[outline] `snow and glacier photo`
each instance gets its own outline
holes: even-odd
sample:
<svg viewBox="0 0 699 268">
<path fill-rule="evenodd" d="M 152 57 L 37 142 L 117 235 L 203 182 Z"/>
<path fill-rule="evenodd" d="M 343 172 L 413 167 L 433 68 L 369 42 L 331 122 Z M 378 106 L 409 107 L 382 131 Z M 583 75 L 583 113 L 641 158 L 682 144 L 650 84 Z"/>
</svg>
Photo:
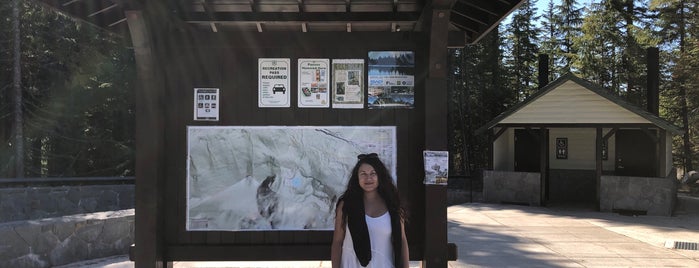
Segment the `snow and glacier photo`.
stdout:
<svg viewBox="0 0 699 268">
<path fill-rule="evenodd" d="M 187 216 L 186 229 L 190 231 L 323 230 L 333 230 L 335 203 L 345 188 L 358 154 L 376 152 L 387 166 L 395 179 L 396 157 L 396 139 L 394 126 L 359 126 L 343 127 L 325 126 L 321 127 L 303 126 L 188 126 L 187 186 Z"/>
</svg>

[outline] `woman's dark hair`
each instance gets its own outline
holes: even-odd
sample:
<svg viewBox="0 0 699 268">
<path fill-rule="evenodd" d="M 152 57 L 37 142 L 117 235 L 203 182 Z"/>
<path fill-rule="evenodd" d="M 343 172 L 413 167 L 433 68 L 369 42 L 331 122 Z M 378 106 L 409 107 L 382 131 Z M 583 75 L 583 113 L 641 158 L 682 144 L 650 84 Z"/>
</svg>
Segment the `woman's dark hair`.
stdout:
<svg viewBox="0 0 699 268">
<path fill-rule="evenodd" d="M 368 229 L 365 218 L 364 201 L 364 190 L 360 187 L 358 171 L 362 164 L 367 164 L 373 167 L 376 173 L 378 180 L 377 192 L 386 204 L 389 213 L 391 217 L 391 226 L 392 230 L 391 241 L 394 251 L 394 267 L 402 267 L 401 248 L 402 235 L 401 234 L 401 222 L 405 222 L 405 212 L 401 205 L 397 188 L 393 181 L 392 177 L 384 164 L 374 152 L 370 154 L 362 154 L 358 156 L 358 161 L 352 171 L 346 190 L 338 200 L 343 202 L 343 222 L 347 225 L 350 230 L 354 246 L 355 252 L 359 261 L 362 266 L 367 266 L 371 258 L 370 243 L 368 233 Z"/>
<path fill-rule="evenodd" d="M 372 166 L 377 174 L 378 182 L 378 186 L 377 191 L 386 204 L 388 210 L 391 215 L 397 215 L 404 220 L 406 215 L 401 203 L 397 187 L 393 182 L 393 179 L 386 166 L 378 157 L 374 152 L 370 154 L 362 154 L 358 156 L 358 161 L 352 170 L 346 191 L 342 194 L 339 200 L 344 200 L 343 213 L 345 220 L 349 209 L 354 208 L 360 208 L 363 212 L 363 197 L 364 191 L 360 186 L 358 173 L 359 169 L 362 164 L 368 164 Z"/>
</svg>

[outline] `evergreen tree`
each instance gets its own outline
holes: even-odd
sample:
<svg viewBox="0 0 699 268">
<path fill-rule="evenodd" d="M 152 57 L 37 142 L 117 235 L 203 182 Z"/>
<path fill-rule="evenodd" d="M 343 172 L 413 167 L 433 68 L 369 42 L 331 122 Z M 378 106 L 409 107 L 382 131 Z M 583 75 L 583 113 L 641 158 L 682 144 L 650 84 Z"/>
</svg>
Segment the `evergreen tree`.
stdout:
<svg viewBox="0 0 699 268">
<path fill-rule="evenodd" d="M 133 53 L 127 50 L 120 39 L 90 25 L 77 23 L 72 19 L 29 1 L 19 1 L 23 4 L 21 18 L 23 121 L 19 126 L 24 130 L 23 140 L 26 144 L 23 153 L 26 159 L 24 175 L 33 177 L 58 176 L 120 176 L 133 174 L 133 89 L 132 82 L 135 78 L 133 67 Z M 0 175 L 10 175 L 10 165 L 4 165 L 13 159 L 6 147 L 0 147 Z M 0 74 L 2 87 L 6 88 L 8 72 L 4 64 Z M 2 96 L 0 106 L 4 118 L 8 100 Z M 7 8 L 7 1 L 1 1 L 0 13 Z M 5 45 L 3 41 L 2 46 L 2 60 L 6 60 Z M 0 117 L 0 124 L 8 124 L 5 119 Z M 5 28 L 0 28 L 0 34 L 6 35 Z M 1 134 L 2 139 L 7 139 L 6 134 Z"/>
<path fill-rule="evenodd" d="M 698 161 L 699 156 L 697 155 L 699 140 L 697 136 L 699 125 L 699 119 L 697 115 L 699 104 L 699 93 L 696 89 L 699 85 L 699 77 L 696 72 L 699 68 L 699 30 L 697 26 L 699 14 L 699 6 L 698 2 L 675 0 L 652 0 L 650 8 L 658 11 L 658 19 L 656 23 L 656 35 L 660 36 L 669 51 L 664 56 L 668 66 L 666 72 L 670 74 L 662 84 L 661 105 L 661 115 L 683 128 L 684 133 L 681 138 L 676 138 L 673 147 L 678 148 L 675 162 L 683 167 L 685 171 L 694 169 L 694 162 Z"/>
<path fill-rule="evenodd" d="M 582 75 L 607 88 L 640 107 L 645 107 L 646 77 L 646 48 L 658 45 L 658 39 L 652 37 L 649 22 L 649 14 L 640 1 L 628 0 L 602 0 L 601 2 L 592 4 L 589 14 L 585 17 L 582 27 L 582 35 L 575 40 L 574 46 L 578 52 L 579 58 L 574 65 Z"/>
<path fill-rule="evenodd" d="M 536 15 L 535 0 L 530 0 L 524 2 L 520 8 L 513 14 L 512 22 L 508 25 L 508 32 L 506 45 L 511 54 L 507 55 L 506 66 L 512 73 L 512 86 L 517 92 L 519 100 L 523 100 L 534 93 L 538 89 L 537 76 L 538 56 L 539 52 L 538 47 L 538 29 L 534 23 L 539 19 Z"/>
<path fill-rule="evenodd" d="M 581 34 L 581 26 L 583 22 L 583 13 L 582 8 L 577 7 L 577 1 L 573 0 L 562 0 L 559 4 L 554 7 L 555 10 L 553 15 L 555 19 L 552 23 L 558 23 L 558 27 L 554 31 L 554 35 L 557 39 L 556 41 L 560 48 L 560 56 L 558 63 L 561 75 L 572 71 L 571 64 L 576 58 L 578 53 L 574 45 L 574 38 Z"/>
<path fill-rule="evenodd" d="M 551 59 L 548 64 L 549 74 L 548 81 L 552 81 L 554 80 L 565 72 L 561 66 L 565 66 L 567 64 L 561 63 L 563 58 L 563 54 L 558 36 L 560 35 L 559 26 L 561 23 L 561 19 L 554 7 L 554 3 L 553 0 L 549 0 L 547 7 L 543 12 L 541 24 L 540 46 L 540 53 L 549 55 L 550 59 Z"/>
<path fill-rule="evenodd" d="M 449 74 L 449 131 L 450 170 L 454 170 L 454 174 L 471 175 L 474 170 L 486 168 L 489 162 L 488 158 L 490 147 L 487 135 L 476 135 L 475 130 L 481 127 L 505 110 L 516 101 L 511 91 L 502 80 L 507 75 L 502 65 L 502 39 L 497 28 L 486 36 L 478 43 L 450 51 L 450 65 L 452 70 Z"/>
</svg>

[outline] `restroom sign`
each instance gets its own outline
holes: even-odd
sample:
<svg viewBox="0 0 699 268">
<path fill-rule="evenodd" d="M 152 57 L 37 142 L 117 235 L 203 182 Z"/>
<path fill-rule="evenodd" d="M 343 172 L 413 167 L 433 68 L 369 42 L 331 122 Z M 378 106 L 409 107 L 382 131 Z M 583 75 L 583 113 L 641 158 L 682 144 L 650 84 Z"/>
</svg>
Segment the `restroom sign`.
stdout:
<svg viewBox="0 0 699 268">
<path fill-rule="evenodd" d="M 194 121 L 219 121 L 219 88 L 194 88 Z"/>
</svg>

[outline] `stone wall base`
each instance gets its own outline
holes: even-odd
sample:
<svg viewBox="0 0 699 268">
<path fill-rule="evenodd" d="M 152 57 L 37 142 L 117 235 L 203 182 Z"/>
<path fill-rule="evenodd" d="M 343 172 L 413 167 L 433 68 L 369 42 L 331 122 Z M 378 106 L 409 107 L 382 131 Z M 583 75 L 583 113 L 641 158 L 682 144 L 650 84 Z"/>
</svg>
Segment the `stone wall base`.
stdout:
<svg viewBox="0 0 699 268">
<path fill-rule="evenodd" d="M 23 267 L 28 268 L 57 266 L 90 259 L 94 259 L 117 255 L 123 255 L 128 254 L 129 247 L 134 241 L 134 209 L 73 215 L 61 217 L 0 223 L 0 267 Z"/>
<path fill-rule="evenodd" d="M 483 170 L 483 198 L 485 202 L 496 203 L 510 203 L 525 204 L 535 206 L 541 206 L 541 192 L 540 173 L 534 173 L 501 171 Z"/>
<path fill-rule="evenodd" d="M 609 212 L 623 210 L 638 212 L 646 212 L 647 215 L 664 216 L 671 216 L 675 205 L 677 201 L 677 180 L 673 179 L 653 177 L 634 177 L 612 176 L 602 176 L 600 190 L 600 211 Z"/>
</svg>

